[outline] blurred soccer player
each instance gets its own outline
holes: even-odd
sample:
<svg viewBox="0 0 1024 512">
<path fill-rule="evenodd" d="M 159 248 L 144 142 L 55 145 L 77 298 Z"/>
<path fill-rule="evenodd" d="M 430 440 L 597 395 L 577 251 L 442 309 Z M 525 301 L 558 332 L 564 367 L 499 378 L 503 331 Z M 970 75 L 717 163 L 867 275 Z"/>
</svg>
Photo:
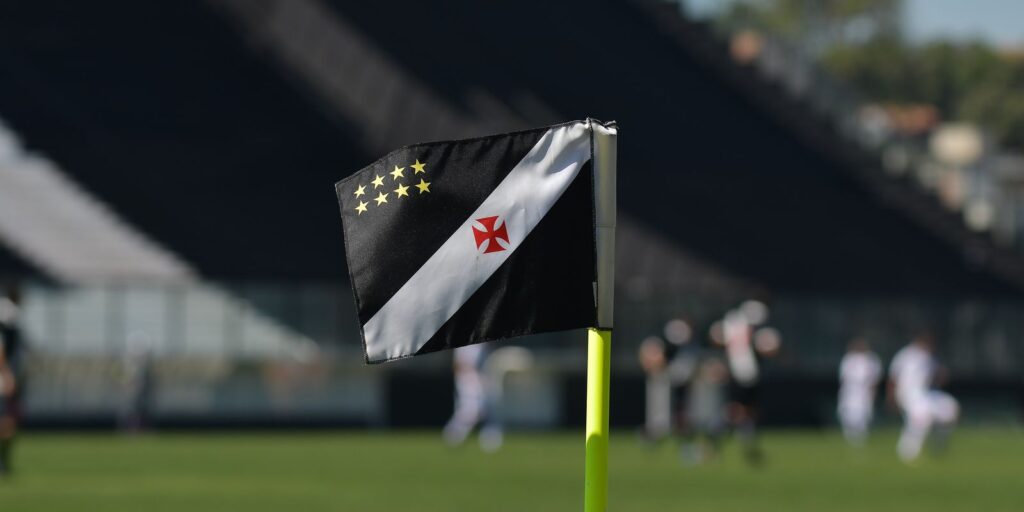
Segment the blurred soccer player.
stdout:
<svg viewBox="0 0 1024 512">
<path fill-rule="evenodd" d="M 666 365 L 665 343 L 659 336 L 649 336 L 641 342 L 638 353 L 639 362 L 646 376 L 645 403 L 645 422 L 642 432 L 644 440 L 654 442 L 664 439 L 669 433 L 671 429 L 671 387 L 668 376 L 665 371 Z"/>
<path fill-rule="evenodd" d="M 684 446 L 684 461 L 694 464 L 713 459 L 717 456 L 726 427 L 725 408 L 725 390 L 728 383 L 728 371 L 724 363 L 716 356 L 706 356 L 702 359 L 691 384 L 687 408 L 690 436 L 689 446 Z"/>
<path fill-rule="evenodd" d="M 694 390 L 693 385 L 702 356 L 702 349 L 694 338 L 694 332 L 689 322 L 680 318 L 675 318 L 666 323 L 663 334 L 667 340 L 665 356 L 667 362 L 666 371 L 671 391 L 671 408 L 673 432 L 681 442 L 681 455 L 685 463 L 695 464 L 702 461 L 703 453 L 700 447 L 699 440 L 690 416 L 692 395 Z"/>
<path fill-rule="evenodd" d="M 484 347 L 480 344 L 458 347 L 453 352 L 453 365 L 456 395 L 454 412 L 443 431 L 443 438 L 449 445 L 454 446 L 462 444 L 473 430 L 483 419 L 486 409 L 485 381 L 482 372 L 482 368 L 484 357 Z"/>
<path fill-rule="evenodd" d="M 656 441 L 662 439 L 671 431 L 684 436 L 688 432 L 687 405 L 690 385 L 700 359 L 700 349 L 693 340 L 693 331 L 688 322 L 680 318 L 675 318 L 665 324 L 663 332 L 665 341 L 656 336 L 647 337 L 641 344 L 639 354 L 640 363 L 647 375 L 647 418 L 644 434 L 648 440 Z"/>
<path fill-rule="evenodd" d="M 925 441 L 933 430 L 938 442 L 943 442 L 959 416 L 959 405 L 953 397 L 946 393 L 933 388 L 937 381 L 943 379 L 944 371 L 939 365 L 933 355 L 934 341 L 930 335 L 925 333 L 917 336 L 911 343 L 896 354 L 890 366 L 887 399 L 898 406 L 904 416 L 904 426 L 897 445 L 898 456 L 905 462 L 911 462 L 920 455 Z"/>
<path fill-rule="evenodd" d="M 483 365 L 485 400 L 483 418 L 484 422 L 479 433 L 479 442 L 481 449 L 487 452 L 497 451 L 503 445 L 506 411 L 504 398 L 507 379 L 510 374 L 529 370 L 533 363 L 533 355 L 527 348 L 516 346 L 505 346 L 494 350 L 485 358 Z"/>
<path fill-rule="evenodd" d="M 763 460 L 763 453 L 757 441 L 758 404 L 761 384 L 761 374 L 758 357 L 773 357 L 780 347 L 781 339 L 776 330 L 767 328 L 756 331 L 759 335 L 755 336 L 755 327 L 766 322 L 768 315 L 767 307 L 759 301 L 746 301 L 738 308 L 727 313 L 722 323 L 722 336 L 728 365 L 732 378 L 730 393 L 729 415 L 731 424 L 738 435 L 743 446 L 745 458 L 752 464 L 760 464 Z"/>
<path fill-rule="evenodd" d="M 121 407 L 118 414 L 118 423 L 121 430 L 127 433 L 137 433 L 146 428 L 148 419 L 148 409 L 153 386 L 151 352 L 149 337 L 144 333 L 133 333 L 128 336 L 126 349 L 123 354 L 122 361 L 123 370 L 120 381 L 126 398 Z"/>
<path fill-rule="evenodd" d="M 873 414 L 876 389 L 882 370 L 879 358 L 870 348 L 865 339 L 857 338 L 849 344 L 848 351 L 841 360 L 839 373 L 840 383 L 837 412 L 844 436 L 849 443 L 858 446 L 863 445 L 867 438 Z"/>
<path fill-rule="evenodd" d="M 18 288 L 12 285 L 8 289 L 4 297 L 0 298 L 0 343 L 3 347 L 0 351 L 0 404 L 0 474 L 7 474 L 12 470 L 11 453 L 19 423 L 24 385 L 22 370 L 22 349 L 18 319 L 20 311 L 20 296 Z"/>
</svg>

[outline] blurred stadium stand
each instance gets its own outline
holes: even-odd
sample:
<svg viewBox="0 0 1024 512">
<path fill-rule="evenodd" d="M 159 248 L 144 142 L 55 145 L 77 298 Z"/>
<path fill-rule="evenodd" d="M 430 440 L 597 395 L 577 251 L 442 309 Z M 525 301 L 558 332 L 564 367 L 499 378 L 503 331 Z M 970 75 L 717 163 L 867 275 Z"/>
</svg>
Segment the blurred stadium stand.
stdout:
<svg viewBox="0 0 1024 512">
<path fill-rule="evenodd" d="M 0 273 L 29 279 L 25 328 L 36 353 L 29 408 L 37 422 L 108 422 L 117 412 L 132 343 L 144 345 L 155 382 L 149 413 L 157 424 L 290 423 L 438 424 L 449 411 L 436 407 L 451 395 L 445 355 L 369 369 L 362 367 L 332 184 L 391 148 L 414 142 L 509 130 L 585 117 L 616 119 L 622 128 L 616 366 L 613 423 L 634 425 L 642 414 L 642 377 L 633 358 L 637 342 L 680 313 L 704 324 L 745 296 L 768 298 L 787 347 L 770 380 L 770 422 L 830 422 L 835 366 L 848 336 L 866 332 L 886 356 L 922 325 L 936 329 L 963 391 L 986 397 L 979 407 L 1011 402 L 1023 354 L 1024 256 L 970 230 L 931 196 L 884 172 L 880 153 L 852 140 L 835 121 L 783 83 L 731 59 L 727 42 L 666 3 L 622 0 L 519 1 L 512 10 L 468 0 L 435 5 L 412 1 L 223 0 L 138 3 L 122 0 L 83 3 L 38 0 L 0 5 L 0 115 L 31 157 L 56 162 L 48 168 L 119 220 L 116 224 L 165 254 L 183 276 L 137 279 L 129 271 L 71 279 L 52 262 L 79 263 L 104 234 L 94 223 L 67 229 L 83 242 L 34 253 L 13 230 L 0 229 Z M 573 332 L 523 342 L 543 354 L 542 363 L 517 389 L 545 400 L 518 400 L 520 424 L 537 426 L 582 422 L 582 337 Z M 42 221 L 27 208 L 16 227 L 31 235 Z"/>
<path fill-rule="evenodd" d="M 0 237 L 48 275 L 68 284 L 83 284 L 93 281 L 112 279 L 189 280 L 194 272 L 172 255 L 121 220 L 101 203 L 79 187 L 49 161 L 23 152 L 13 134 L 0 125 L 0 143 L 7 148 L 0 174 Z"/>
</svg>

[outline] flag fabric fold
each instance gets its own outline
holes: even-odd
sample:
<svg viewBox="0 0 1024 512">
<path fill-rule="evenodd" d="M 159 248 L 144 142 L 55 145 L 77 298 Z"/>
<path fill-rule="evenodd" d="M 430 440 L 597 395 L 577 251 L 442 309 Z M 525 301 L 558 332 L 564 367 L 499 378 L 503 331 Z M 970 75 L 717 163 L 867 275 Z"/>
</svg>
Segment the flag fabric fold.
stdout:
<svg viewBox="0 0 1024 512">
<path fill-rule="evenodd" d="M 377 363 L 480 342 L 537 333 L 598 326 L 597 305 L 596 214 L 594 165 L 595 129 L 605 134 L 615 126 L 588 119 L 537 129 L 471 139 L 418 144 L 398 149 L 335 185 L 342 216 L 347 260 L 367 363 Z"/>
</svg>

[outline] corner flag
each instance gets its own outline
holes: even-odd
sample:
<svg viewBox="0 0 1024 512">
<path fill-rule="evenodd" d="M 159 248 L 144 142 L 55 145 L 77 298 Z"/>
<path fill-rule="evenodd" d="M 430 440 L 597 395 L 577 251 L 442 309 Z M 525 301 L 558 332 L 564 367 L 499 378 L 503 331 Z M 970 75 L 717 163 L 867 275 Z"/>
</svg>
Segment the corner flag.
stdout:
<svg viewBox="0 0 1024 512">
<path fill-rule="evenodd" d="M 475 343 L 530 334 L 587 327 L 611 329 L 611 282 L 599 278 L 598 246 L 608 246 L 600 240 L 601 201 L 597 192 L 594 159 L 607 135 L 616 133 L 614 125 L 587 119 L 538 129 L 478 138 L 411 145 L 395 151 L 335 184 L 342 215 L 347 260 L 367 363 L 377 363 Z M 598 314 L 598 297 L 605 297 L 609 313 Z M 614 194 L 610 214 L 614 220 Z"/>
</svg>

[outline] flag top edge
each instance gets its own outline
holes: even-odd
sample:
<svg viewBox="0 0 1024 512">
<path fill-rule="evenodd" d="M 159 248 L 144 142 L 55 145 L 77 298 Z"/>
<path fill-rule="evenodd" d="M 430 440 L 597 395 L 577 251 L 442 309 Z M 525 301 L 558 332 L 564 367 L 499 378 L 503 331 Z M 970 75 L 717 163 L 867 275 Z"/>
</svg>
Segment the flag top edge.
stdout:
<svg viewBox="0 0 1024 512">
<path fill-rule="evenodd" d="M 431 141 L 404 145 L 389 152 L 383 156 L 364 166 L 338 181 L 334 185 L 336 189 L 354 178 L 361 173 L 402 152 L 412 149 L 438 144 L 446 144 L 472 142 L 523 134 L 545 131 L 568 125 L 594 123 L 609 127 L 617 126 L 615 121 L 604 122 L 588 117 L 588 118 L 569 121 L 546 126 L 505 132 L 473 137 Z"/>
</svg>

